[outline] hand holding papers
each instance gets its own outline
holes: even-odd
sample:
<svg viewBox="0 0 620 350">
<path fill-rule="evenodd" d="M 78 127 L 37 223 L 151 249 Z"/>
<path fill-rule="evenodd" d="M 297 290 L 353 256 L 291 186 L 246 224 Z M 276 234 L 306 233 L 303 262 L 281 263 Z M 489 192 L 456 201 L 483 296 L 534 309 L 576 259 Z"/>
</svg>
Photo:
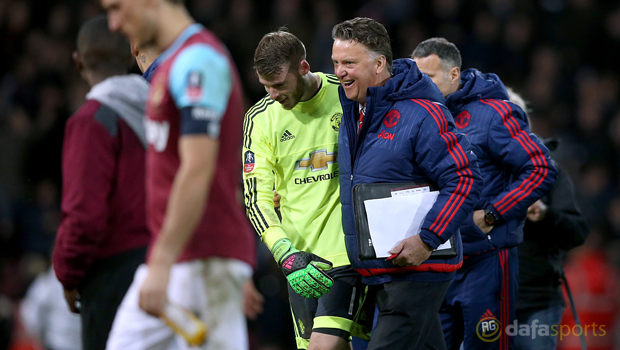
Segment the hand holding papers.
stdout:
<svg viewBox="0 0 620 350">
<path fill-rule="evenodd" d="M 377 258 L 384 258 L 392 255 L 388 252 L 396 246 L 404 239 L 419 234 L 423 222 L 428 212 L 436 200 L 439 193 L 437 190 L 432 192 L 419 193 L 413 193 L 406 195 L 364 201 L 367 214 L 369 229 L 371 237 Z"/>
<path fill-rule="evenodd" d="M 388 252 L 395 247 L 404 239 L 419 234 L 422 225 L 427 214 L 435 202 L 439 193 L 438 191 L 430 191 L 429 185 L 423 186 L 416 184 L 380 183 L 376 184 L 362 184 L 354 187 L 354 203 L 356 218 L 356 225 L 358 236 L 358 247 L 360 259 L 386 258 L 392 255 Z M 436 249 L 431 256 L 437 258 L 448 258 L 456 256 L 456 249 L 451 239 L 447 241 Z"/>
<path fill-rule="evenodd" d="M 399 266 L 420 266 L 424 261 L 428 260 L 433 251 L 433 249 L 421 239 L 420 235 L 414 235 L 401 241 L 398 245 L 389 252 L 392 256 L 397 255 L 393 260 L 392 258 L 392 263 Z M 385 260 L 388 261 L 389 258 Z"/>
</svg>

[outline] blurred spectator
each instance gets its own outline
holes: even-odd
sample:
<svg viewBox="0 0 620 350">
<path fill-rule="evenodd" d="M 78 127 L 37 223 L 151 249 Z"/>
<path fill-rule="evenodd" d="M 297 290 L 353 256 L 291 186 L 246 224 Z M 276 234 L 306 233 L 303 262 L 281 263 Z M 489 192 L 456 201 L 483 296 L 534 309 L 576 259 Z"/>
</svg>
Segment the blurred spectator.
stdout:
<svg viewBox="0 0 620 350">
<path fill-rule="evenodd" d="M 604 247 L 606 243 L 600 231 L 593 228 L 584 246 L 569 254 L 570 258 L 565 266 L 565 274 L 571 288 L 583 331 L 589 325 L 588 331 L 585 335 L 588 350 L 613 350 L 618 348 L 615 346 L 618 315 L 620 308 L 620 281 L 618 269 L 610 263 Z M 572 332 L 577 329 L 569 308 L 564 311 L 561 325 L 570 326 L 571 332 L 565 331 L 558 344 L 558 350 L 577 350 L 581 348 L 578 336 L 579 332 Z"/>
<path fill-rule="evenodd" d="M 14 322 L 11 314 L 12 310 L 11 303 L 10 299 L 3 294 L 0 294 L 0 350 L 5 350 L 9 349 L 9 345 L 12 339 L 13 325 Z"/>
<path fill-rule="evenodd" d="M 519 260 L 519 290 L 516 314 L 519 325 L 529 325 L 538 324 L 550 326 L 559 324 L 565 306 L 562 289 L 563 261 L 567 251 L 583 243 L 588 233 L 588 228 L 575 199 L 573 183 L 564 170 L 555 162 L 558 173 L 558 179 L 549 193 L 529 207 L 524 228 L 524 241 L 518 246 Z M 515 339 L 516 349 L 527 350 L 533 349 L 544 350 L 556 349 L 557 337 L 548 335 L 533 337 L 518 335 Z M 527 112 L 526 104 L 521 97 L 508 87 L 509 99 Z M 544 144 L 552 153 L 557 147 L 557 140 L 547 139 Z"/>
<path fill-rule="evenodd" d="M 331 58 L 331 52 L 333 40 L 331 38 L 331 32 L 334 23 L 338 23 L 339 15 L 338 10 L 333 1 L 327 0 L 318 0 L 313 2 L 313 9 L 316 19 L 316 31 L 308 49 L 309 62 L 312 62 L 312 70 L 324 72 L 333 72 L 333 64 Z"/>
<path fill-rule="evenodd" d="M 463 59 L 463 69 L 470 67 L 475 67 L 483 71 L 489 71 L 498 66 L 498 62 L 500 55 L 500 47 L 498 41 L 498 33 L 500 33 L 500 24 L 499 19 L 495 17 L 489 12 L 482 11 L 474 14 L 472 29 L 474 34 L 469 36 L 467 41 L 461 50 Z"/>
<path fill-rule="evenodd" d="M 39 340 L 46 349 L 63 350 L 82 350 L 80 316 L 71 312 L 64 299 L 63 287 L 54 274 L 53 269 L 49 268 L 46 272 L 39 275 L 30 286 L 20 306 L 20 312 L 21 320 L 27 332 L 35 338 Z"/>
</svg>

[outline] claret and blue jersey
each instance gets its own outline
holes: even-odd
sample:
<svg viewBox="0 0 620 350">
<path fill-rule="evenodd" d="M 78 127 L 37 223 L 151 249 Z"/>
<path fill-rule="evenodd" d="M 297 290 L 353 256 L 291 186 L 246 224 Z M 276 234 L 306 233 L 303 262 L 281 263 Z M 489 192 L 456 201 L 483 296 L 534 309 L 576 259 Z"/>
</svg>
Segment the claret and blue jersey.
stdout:
<svg viewBox="0 0 620 350">
<path fill-rule="evenodd" d="M 163 52 L 157 60 L 160 64 L 152 77 L 152 85 L 147 106 L 146 132 L 148 145 L 147 154 L 147 223 L 152 234 L 156 236 L 160 231 L 164 218 L 172 185 L 180 164 L 178 144 L 181 137 L 189 135 L 203 135 L 218 140 L 219 146 L 212 183 L 204 213 L 196 230 L 180 257 L 180 261 L 207 258 L 211 256 L 235 258 L 253 265 L 254 261 L 254 238 L 237 196 L 231 194 L 240 192 L 241 170 L 238 161 L 242 141 L 243 101 L 240 81 L 233 62 L 224 46 L 214 35 L 199 24 L 193 24 L 186 28 L 168 49 Z"/>
<path fill-rule="evenodd" d="M 471 147 L 477 158 L 484 185 L 482 189 L 480 200 L 476 203 L 475 210 L 488 209 L 494 212 L 502 221 L 492 229 L 489 235 L 484 234 L 473 222 L 473 217 L 469 216 L 461 230 L 465 255 L 471 255 L 496 249 L 514 247 L 522 241 L 522 229 L 528 207 L 550 190 L 556 178 L 556 170 L 549 157 L 549 151 L 536 136 L 531 133 L 525 112 L 510 101 L 505 86 L 495 74 L 484 74 L 474 69 L 469 69 L 462 72 L 462 84 L 459 90 L 447 97 L 446 104 L 454 117 L 456 125 L 460 132 L 466 134 L 471 143 Z"/>
</svg>

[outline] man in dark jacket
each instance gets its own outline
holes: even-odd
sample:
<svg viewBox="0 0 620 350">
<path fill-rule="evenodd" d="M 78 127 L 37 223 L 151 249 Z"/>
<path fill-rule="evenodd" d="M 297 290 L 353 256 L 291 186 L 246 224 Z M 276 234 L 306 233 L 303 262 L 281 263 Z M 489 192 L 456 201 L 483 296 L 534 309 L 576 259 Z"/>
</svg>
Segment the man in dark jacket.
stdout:
<svg viewBox="0 0 620 350">
<path fill-rule="evenodd" d="M 519 295 L 516 308 L 517 325 L 529 325 L 532 332 L 528 335 L 518 335 L 515 340 L 516 349 L 528 350 L 533 349 L 541 350 L 545 349 L 552 350 L 556 348 L 558 337 L 551 335 L 550 327 L 560 324 L 565 305 L 562 289 L 563 263 L 567 251 L 584 243 L 589 231 L 585 220 L 576 202 L 573 183 L 567 173 L 555 162 L 558 172 L 558 176 L 555 184 L 549 193 L 529 207 L 524 228 L 524 240 L 519 246 Z M 511 101 L 518 105 L 525 111 L 526 105 L 522 98 L 508 87 L 508 93 Z M 548 139 L 544 143 L 551 152 L 558 147 L 558 140 Z"/>
<path fill-rule="evenodd" d="M 484 74 L 472 68 L 460 73 L 461 56 L 455 45 L 442 38 L 431 38 L 421 43 L 412 54 L 421 71 L 429 75 L 447 98 L 446 104 L 454 116 L 457 128 L 467 136 L 477 157 L 484 184 L 480 200 L 476 202 L 474 211 L 460 228 L 463 239 L 464 261 L 449 289 L 440 313 L 447 345 L 451 349 L 458 349 L 463 341 L 465 349 L 507 349 L 513 347 L 515 337 L 509 337 L 505 329 L 515 318 L 518 270 L 518 258 L 516 246 L 522 241 L 524 221 L 528 207 L 548 192 L 555 181 L 556 171 L 549 157 L 548 149 L 530 132 L 526 116 L 522 109 L 509 101 L 507 90 L 496 74 Z"/>
<path fill-rule="evenodd" d="M 150 236 L 146 226 L 145 209 L 145 133 L 143 125 L 143 116 L 149 89 L 148 83 L 139 75 L 126 75 L 132 60 L 128 44 L 122 36 L 109 32 L 106 17 L 100 16 L 87 21 L 79 31 L 74 58 L 82 76 L 92 88 L 86 97 L 87 101 L 68 121 L 66 125 L 63 153 L 62 221 L 59 228 L 53 255 L 54 270 L 65 290 L 65 296 L 72 311 L 81 312 L 83 349 L 104 349 L 117 309 L 132 281 L 136 269 L 144 260 Z M 75 305 L 79 298 L 81 310 Z"/>
<path fill-rule="evenodd" d="M 348 254 L 353 267 L 364 276 L 364 282 L 372 286 L 379 312 L 369 349 L 445 349 L 440 322 L 437 314 L 450 281 L 462 262 L 461 244 L 458 228 L 469 214 L 478 198 L 481 185 L 479 170 L 464 134 L 456 133 L 451 115 L 443 103 L 443 96 L 428 77 L 420 73 L 413 61 L 409 59 L 392 61 L 389 35 L 382 25 L 368 18 L 357 18 L 335 25 L 332 34 L 334 40 L 332 56 L 336 74 L 342 84 L 339 91 L 343 112 L 339 138 L 339 161 L 343 225 Z M 439 190 L 439 194 L 423 222 L 420 233 L 403 240 L 391 250 L 394 260 L 377 259 L 360 261 L 358 257 L 352 198 L 352 188 L 359 183 L 389 183 L 422 182 L 430 184 Z M 433 250 L 456 234 L 457 256 L 453 258 L 427 260 Z"/>
</svg>

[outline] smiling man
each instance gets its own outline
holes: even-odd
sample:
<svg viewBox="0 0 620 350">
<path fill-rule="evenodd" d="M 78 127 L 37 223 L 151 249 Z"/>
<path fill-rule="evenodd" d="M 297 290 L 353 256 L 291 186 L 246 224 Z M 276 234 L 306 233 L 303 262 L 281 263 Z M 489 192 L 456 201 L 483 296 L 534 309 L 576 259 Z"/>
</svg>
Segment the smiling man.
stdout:
<svg viewBox="0 0 620 350">
<path fill-rule="evenodd" d="M 298 349 L 349 349 L 348 340 L 354 326 L 355 317 L 365 290 L 358 273 L 352 270 L 346 253 L 342 229 L 338 179 L 338 152 L 337 143 L 342 111 L 338 98 L 338 81 L 335 76 L 311 72 L 304 46 L 296 36 L 282 29 L 263 36 L 255 52 L 254 65 L 258 78 L 269 94 L 247 112 L 244 125 L 243 173 L 247 214 L 264 243 L 269 247 L 289 282 L 289 297 L 294 321 Z M 282 223 L 274 211 L 273 186 L 282 197 L 280 204 Z"/>
<path fill-rule="evenodd" d="M 243 313 L 242 286 L 251 275 L 255 251 L 251 230 L 243 213 L 242 205 L 235 194 L 239 192 L 240 171 L 237 159 L 241 146 L 242 108 L 243 102 L 241 86 L 235 66 L 227 50 L 217 37 L 192 19 L 181 0 L 100 0 L 107 13 L 110 30 L 123 32 L 136 47 L 152 47 L 155 52 L 161 52 L 160 63 L 151 81 L 152 85 L 147 106 L 147 133 L 146 192 L 147 223 L 152 236 L 146 265 L 140 266 L 116 316 L 107 349 L 157 349 L 182 348 L 186 346 L 160 318 L 167 301 L 180 305 L 197 314 L 209 329 L 208 341 L 201 349 L 229 349 L 242 350 L 248 348 L 247 326 Z"/>
<path fill-rule="evenodd" d="M 389 35 L 383 25 L 369 18 L 356 18 L 336 25 L 331 33 L 334 40 L 332 57 L 336 74 L 341 83 L 339 91 L 343 112 L 339 143 L 339 157 L 343 226 L 348 253 L 353 267 L 363 275 L 363 282 L 370 285 L 370 297 L 375 297 L 378 310 L 377 322 L 368 349 L 446 349 L 438 312 L 451 279 L 462 263 L 462 253 L 459 226 L 472 210 L 481 186 L 479 171 L 465 135 L 456 132 L 450 112 L 443 104 L 444 98 L 428 76 L 421 74 L 412 59 L 402 59 L 393 61 Z M 384 259 L 358 260 L 352 191 L 356 184 L 421 182 L 431 184 L 439 190 L 439 195 L 425 218 L 419 234 L 405 239 L 389 252 L 396 257 L 390 261 Z M 428 259 L 432 251 L 454 234 L 456 238 L 458 256 L 445 259 Z"/>
</svg>

